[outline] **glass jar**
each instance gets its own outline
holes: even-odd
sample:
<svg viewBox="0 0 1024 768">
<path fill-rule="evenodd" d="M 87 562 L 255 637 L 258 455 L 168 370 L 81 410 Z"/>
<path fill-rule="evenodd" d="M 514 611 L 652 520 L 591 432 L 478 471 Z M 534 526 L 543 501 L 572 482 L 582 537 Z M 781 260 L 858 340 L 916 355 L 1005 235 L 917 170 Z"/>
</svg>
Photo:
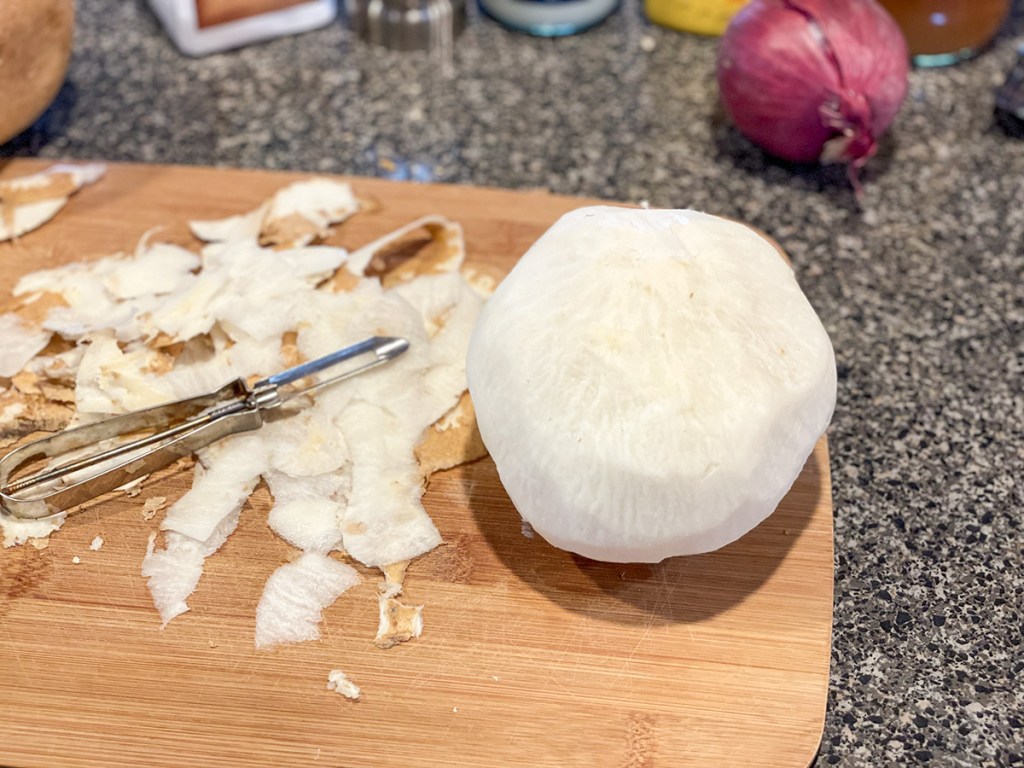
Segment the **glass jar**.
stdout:
<svg viewBox="0 0 1024 768">
<path fill-rule="evenodd" d="M 600 23 L 618 7 L 619 0 L 480 0 L 479 7 L 485 14 L 511 29 L 539 36 L 554 37 L 579 33 Z"/>
<path fill-rule="evenodd" d="M 918 66 L 945 66 L 974 56 L 994 38 L 1009 12 L 1012 0 L 880 0 L 882 4 L 900 25 L 907 40 L 913 63 Z"/>
</svg>

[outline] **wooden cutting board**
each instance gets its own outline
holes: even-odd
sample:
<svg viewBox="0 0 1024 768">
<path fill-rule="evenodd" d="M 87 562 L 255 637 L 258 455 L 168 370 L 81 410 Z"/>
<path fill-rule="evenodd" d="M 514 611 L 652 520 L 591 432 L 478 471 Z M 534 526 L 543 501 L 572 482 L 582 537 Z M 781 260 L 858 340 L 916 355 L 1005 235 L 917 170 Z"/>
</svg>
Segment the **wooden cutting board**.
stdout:
<svg viewBox="0 0 1024 768">
<path fill-rule="evenodd" d="M 121 495 L 72 517 L 43 551 L 27 546 L 0 551 L 0 764 L 15 766 L 489 766 L 621 768 L 700 766 L 806 766 L 814 757 L 822 730 L 829 669 L 832 596 L 832 518 L 828 453 L 822 438 L 791 492 L 767 521 L 737 542 L 715 553 L 646 565 L 600 564 L 554 549 L 538 537 L 527 538 L 489 458 L 434 478 L 423 500 L 447 543 L 413 564 L 406 582 L 408 598 L 426 605 L 423 637 L 386 651 L 375 648 L 377 573 L 363 568 L 364 581 L 325 611 L 322 640 L 260 653 L 253 648 L 254 610 L 265 580 L 292 552 L 264 523 L 270 498 L 261 488 L 243 512 L 240 528 L 210 561 L 188 612 L 162 630 L 139 569 L 148 534 L 160 520 L 143 521 L 142 499 L 156 494 L 175 499 L 190 483 L 188 473 L 151 481 L 136 500 Z M 143 232 L 161 225 L 161 238 L 195 247 L 184 221 L 246 212 L 300 174 L 114 164 L 104 181 L 79 193 L 53 222 L 15 243 L 0 243 L 0 289 L 7 293 L 19 276 L 37 269 L 132 249 Z M 329 242 L 353 247 L 426 213 L 442 213 L 464 224 L 470 262 L 505 271 L 557 217 L 583 201 L 549 194 L 353 179 L 357 195 L 379 200 L 380 210 L 358 215 L 340 227 Z M 351 702 L 326 689 L 327 672 L 341 667 L 363 690 L 362 700 Z M 14 161 L 0 177 L 37 171 L 39 162 Z M 88 548 L 97 534 L 106 542 L 98 552 Z"/>
</svg>

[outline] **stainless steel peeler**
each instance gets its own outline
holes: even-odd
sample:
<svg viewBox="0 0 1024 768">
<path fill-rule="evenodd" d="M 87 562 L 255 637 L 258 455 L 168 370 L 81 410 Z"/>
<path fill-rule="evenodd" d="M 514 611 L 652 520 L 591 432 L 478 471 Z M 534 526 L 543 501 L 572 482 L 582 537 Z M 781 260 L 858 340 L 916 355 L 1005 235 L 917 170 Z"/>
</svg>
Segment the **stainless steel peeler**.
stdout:
<svg viewBox="0 0 1024 768">
<path fill-rule="evenodd" d="M 232 434 L 258 429 L 263 423 L 263 412 L 277 407 L 291 399 L 341 381 L 381 365 L 407 351 L 409 344 L 405 338 L 373 337 L 323 357 L 286 370 L 256 382 L 250 389 L 241 378 L 229 383 L 214 392 L 105 419 L 25 444 L 0 457 L 0 508 L 18 518 L 40 519 L 69 509 L 163 467 L 211 443 Z M 345 362 L 371 355 L 367 362 L 308 386 L 281 391 L 285 386 Z M 10 480 L 16 471 L 35 460 L 68 457 L 66 462 L 21 479 Z M 148 431 L 153 432 L 106 447 L 112 442 Z"/>
</svg>

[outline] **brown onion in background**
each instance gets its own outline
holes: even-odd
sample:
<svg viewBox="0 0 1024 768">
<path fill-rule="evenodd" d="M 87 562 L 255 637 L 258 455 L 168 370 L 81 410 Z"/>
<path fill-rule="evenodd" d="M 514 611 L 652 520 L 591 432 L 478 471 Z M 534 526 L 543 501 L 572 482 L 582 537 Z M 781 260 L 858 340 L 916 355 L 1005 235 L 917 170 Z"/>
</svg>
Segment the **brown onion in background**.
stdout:
<svg viewBox="0 0 1024 768">
<path fill-rule="evenodd" d="M 74 0 L 6 0 L 0 13 L 0 143 L 6 142 L 31 125 L 51 103 L 63 84 L 71 50 L 74 21 Z"/>
</svg>

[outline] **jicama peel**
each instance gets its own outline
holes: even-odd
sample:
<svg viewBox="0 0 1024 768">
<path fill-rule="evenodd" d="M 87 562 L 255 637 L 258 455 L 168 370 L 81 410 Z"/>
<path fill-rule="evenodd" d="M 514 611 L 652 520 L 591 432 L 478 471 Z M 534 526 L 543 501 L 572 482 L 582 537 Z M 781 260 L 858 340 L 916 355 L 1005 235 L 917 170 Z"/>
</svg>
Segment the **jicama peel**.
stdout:
<svg viewBox="0 0 1024 768">
<path fill-rule="evenodd" d="M 16 238 L 35 230 L 53 218 L 66 204 L 70 196 L 86 185 L 96 183 L 106 173 L 106 166 L 99 164 L 63 164 L 53 166 L 39 173 L 11 179 L 0 180 L 0 241 Z"/>
<path fill-rule="evenodd" d="M 167 506 L 160 533 L 152 535 L 141 568 L 163 625 L 187 611 L 206 562 L 236 529 L 257 484 L 265 482 L 273 501 L 266 521 L 273 532 L 300 551 L 270 576 L 257 609 L 255 641 L 261 648 L 318 637 L 320 613 L 359 578 L 341 557 L 394 574 L 442 540 L 420 500 L 429 474 L 480 455 L 473 411 L 465 392 L 465 350 L 486 292 L 473 287 L 460 272 L 465 253 L 460 226 L 440 216 L 423 217 L 359 250 L 356 266 L 346 249 L 309 244 L 359 208 L 348 184 L 315 178 L 286 187 L 253 212 L 221 221 L 192 222 L 193 233 L 206 242 L 198 252 L 143 237 L 135 251 L 28 274 L 17 284 L 12 310 L 0 316 L 0 378 L 0 426 L 0 437 L 15 436 L 44 424 L 53 429 L 209 392 L 236 378 L 252 381 L 371 336 L 392 335 L 408 339 L 412 347 L 395 362 L 279 408 L 258 431 L 229 437 L 201 450 L 190 490 L 171 504 L 162 496 L 138 501 L 146 522 Z M 375 642 L 383 648 L 418 636 L 422 630 L 422 606 L 399 603 L 400 583 L 393 582 L 380 597 L 381 627 Z M 63 522 L 63 514 L 46 521 L 18 521 L 0 514 L 5 547 L 48 534 Z M 59 399 L 59 413 L 41 409 Z M 142 478 L 129 492 L 142 493 Z M 409 239 L 420 248 L 410 257 Z"/>
<path fill-rule="evenodd" d="M 482 438 L 494 459 L 503 485 L 523 518 L 553 545 L 599 560 L 650 562 L 717 549 L 740 537 L 769 515 L 790 488 L 831 418 L 835 402 L 836 372 L 832 346 L 823 326 L 774 246 L 746 226 L 697 212 L 590 207 L 565 215 L 530 249 L 490 299 L 479 318 L 468 352 L 467 375 Z"/>
<path fill-rule="evenodd" d="M 351 567 L 318 553 L 305 553 L 295 561 L 281 566 L 268 579 L 256 611 L 255 645 L 260 648 L 282 643 L 306 641 L 319 638 L 319 624 L 322 610 L 331 604 L 344 592 L 360 582 L 359 574 Z"/>
</svg>

